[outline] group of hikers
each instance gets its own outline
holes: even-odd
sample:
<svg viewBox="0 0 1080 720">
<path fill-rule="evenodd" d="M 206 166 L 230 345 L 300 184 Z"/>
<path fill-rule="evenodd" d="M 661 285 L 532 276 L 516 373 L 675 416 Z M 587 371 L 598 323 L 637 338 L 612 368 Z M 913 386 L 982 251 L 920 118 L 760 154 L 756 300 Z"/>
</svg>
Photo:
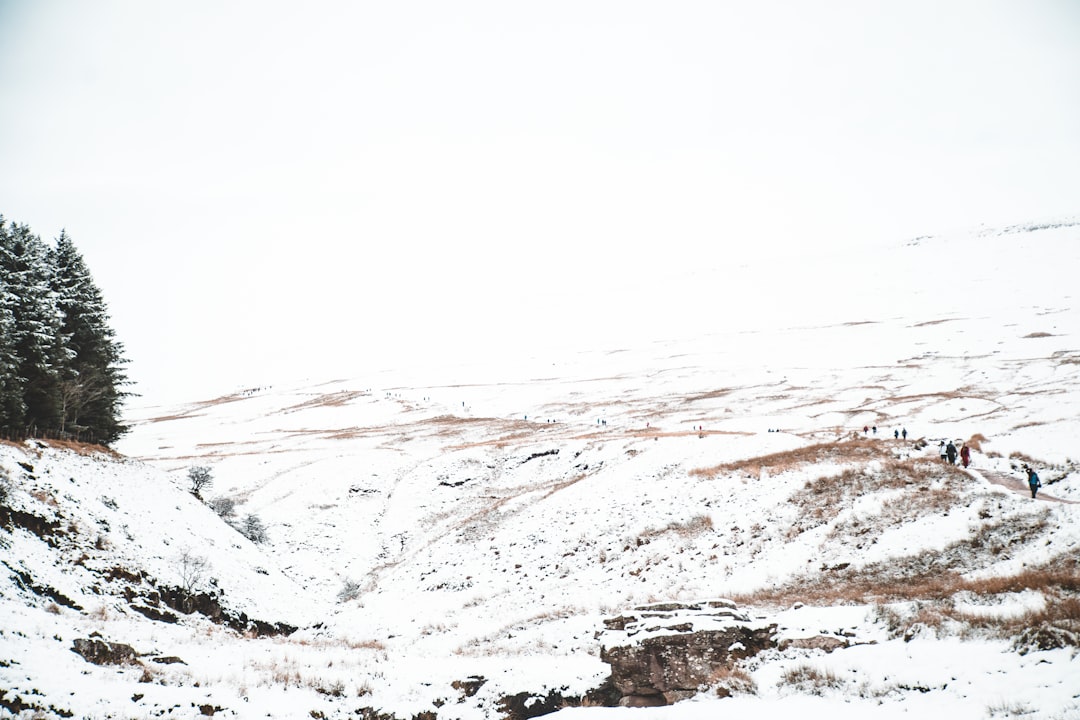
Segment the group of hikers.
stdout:
<svg viewBox="0 0 1080 720">
<path fill-rule="evenodd" d="M 962 443 L 958 450 L 953 441 L 942 439 L 939 445 L 939 454 L 942 462 L 955 465 L 958 459 L 964 468 L 968 468 L 971 462 L 971 451 L 967 443 Z M 1042 487 L 1040 479 L 1034 469 L 1025 464 L 1022 469 L 1026 473 L 1032 499 L 1036 498 L 1037 490 Z M 898 439 L 902 437 L 906 440 L 908 434 L 906 428 L 899 430 L 894 430 L 894 438 Z M 863 426 L 863 435 L 877 434 L 878 427 Z"/>
<path fill-rule="evenodd" d="M 953 442 L 942 440 L 939 445 L 939 454 L 942 461 L 951 464 L 955 464 L 958 456 L 964 468 L 967 468 L 970 464 L 970 450 L 967 444 L 963 443 L 959 451 Z"/>
<path fill-rule="evenodd" d="M 906 428 L 901 429 L 894 429 L 894 439 L 900 439 L 901 437 L 906 440 L 908 434 Z M 863 434 L 867 435 L 871 433 L 876 436 L 879 430 L 876 425 L 872 427 L 868 426 L 863 426 Z"/>
<path fill-rule="evenodd" d="M 964 468 L 968 467 L 970 463 L 970 450 L 965 442 L 958 452 L 953 442 L 942 440 L 939 447 L 939 451 L 942 461 L 951 464 L 955 464 L 958 455 Z M 1027 477 L 1032 499 L 1036 498 L 1038 489 L 1042 487 L 1040 479 L 1034 469 L 1026 464 L 1022 467 Z"/>
</svg>

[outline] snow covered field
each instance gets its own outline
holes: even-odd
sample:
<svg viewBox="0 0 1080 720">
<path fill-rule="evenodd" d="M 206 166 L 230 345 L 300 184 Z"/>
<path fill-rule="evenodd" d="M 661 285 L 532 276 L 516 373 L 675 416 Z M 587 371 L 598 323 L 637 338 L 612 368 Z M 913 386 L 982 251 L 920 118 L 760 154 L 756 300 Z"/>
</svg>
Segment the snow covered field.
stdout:
<svg viewBox="0 0 1080 720">
<path fill-rule="evenodd" d="M 659 708 L 566 707 L 567 717 L 701 718 L 734 715 L 821 717 L 1080 718 L 1080 618 L 1055 609 L 1076 606 L 1080 528 L 1080 305 L 1072 294 L 1080 261 L 1080 222 L 1066 221 L 913 241 L 840 258 L 797 257 L 690 278 L 685 316 L 673 320 L 672 338 L 570 353 L 547 351 L 540 333 L 533 357 L 464 366 L 438 355 L 421 367 L 259 388 L 173 407 L 134 407 L 117 457 L 29 443 L 0 446 L 9 507 L 0 537 L 0 713 L 29 717 L 304 717 L 489 718 L 510 714 L 506 698 L 519 694 L 576 705 L 607 678 L 597 636 L 605 618 L 646 603 L 732 596 L 751 615 L 777 623 L 779 638 L 842 637 L 846 648 L 771 650 L 741 662 L 750 684 L 722 699 L 711 685 L 690 700 Z M 189 491 L 187 470 L 206 465 L 215 478 L 202 500 L 232 499 L 239 519 L 254 513 L 267 528 L 267 542 L 253 544 Z M 167 607 L 160 591 L 169 586 L 215 595 L 232 625 Z M 72 651 L 73 641 L 94 635 L 133 647 L 138 661 L 99 667 Z M 941 438 L 971 444 L 974 464 L 965 472 L 937 460 Z M 1031 500 L 1020 467 L 1034 464 L 1045 487 Z M 1073 641 L 1042 650 L 1031 627 Z"/>
</svg>

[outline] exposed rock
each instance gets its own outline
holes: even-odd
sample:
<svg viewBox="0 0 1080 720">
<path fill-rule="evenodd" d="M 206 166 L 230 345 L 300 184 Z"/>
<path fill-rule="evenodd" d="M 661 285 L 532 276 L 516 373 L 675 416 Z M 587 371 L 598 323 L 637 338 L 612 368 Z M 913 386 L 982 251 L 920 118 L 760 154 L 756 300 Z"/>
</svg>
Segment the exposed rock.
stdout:
<svg viewBox="0 0 1080 720">
<path fill-rule="evenodd" d="M 151 659 L 151 661 L 157 664 L 186 664 L 182 659 L 176 656 L 165 656 L 161 657 L 156 657 Z"/>
<path fill-rule="evenodd" d="M 730 601 L 712 600 L 699 603 L 664 603 L 635 608 L 632 615 L 624 614 L 605 622 L 606 630 L 598 634 L 602 644 L 601 659 L 612 666 L 611 682 L 621 695 L 620 705 L 631 707 L 667 705 L 692 696 L 736 661 L 776 646 L 776 624 L 753 621 Z"/>
<path fill-rule="evenodd" d="M 59 548 L 59 539 L 67 533 L 61 528 L 62 523 L 60 519 L 51 520 L 23 511 L 0 505 L 0 527 L 10 532 L 17 528 L 22 528 L 32 533 L 46 542 L 53 548 Z"/>
<path fill-rule="evenodd" d="M 131 646 L 120 643 L 111 643 L 97 639 L 75 639 L 73 643 L 72 651 L 77 653 L 89 662 L 100 665 L 116 665 L 134 663 L 136 659 L 136 652 Z"/>
<path fill-rule="evenodd" d="M 526 692 L 505 696 L 499 700 L 498 707 L 501 716 L 507 720 L 526 720 L 555 712 L 565 707 L 580 705 L 580 698 L 569 698 L 554 690 L 550 690 L 546 696 L 541 696 Z"/>
<path fill-rule="evenodd" d="M 824 635 L 810 637 L 781 640 L 778 647 L 782 651 L 792 648 L 799 649 L 809 649 L 822 650 L 827 653 L 830 653 L 837 649 L 849 647 L 850 643 L 848 639 L 834 636 Z"/>
<path fill-rule="evenodd" d="M 179 587 L 159 587 L 157 593 L 150 596 L 149 601 L 153 604 L 159 600 L 170 608 L 184 614 L 199 613 L 216 623 L 230 627 L 240 632 L 251 632 L 258 636 L 290 635 L 298 629 L 285 623 L 270 623 L 248 617 L 246 613 L 231 614 L 225 610 L 216 594 L 202 593 L 190 593 Z"/>
<path fill-rule="evenodd" d="M 169 623 L 173 624 L 178 622 L 178 617 L 173 613 L 155 608 L 136 604 L 130 604 L 131 609 L 135 610 L 149 619 L 156 621 Z"/>
<path fill-rule="evenodd" d="M 12 567 L 5 562 L 1 563 L 10 570 L 14 577 L 15 583 L 19 587 L 42 597 L 50 599 L 60 605 L 81 611 L 82 607 L 69 598 L 50 586 L 37 584 L 29 573 Z"/>
<path fill-rule="evenodd" d="M 488 680 L 482 676 L 471 676 L 466 680 L 456 680 L 451 683 L 452 687 L 460 692 L 462 696 L 462 700 L 475 696 L 480 689 Z"/>
</svg>

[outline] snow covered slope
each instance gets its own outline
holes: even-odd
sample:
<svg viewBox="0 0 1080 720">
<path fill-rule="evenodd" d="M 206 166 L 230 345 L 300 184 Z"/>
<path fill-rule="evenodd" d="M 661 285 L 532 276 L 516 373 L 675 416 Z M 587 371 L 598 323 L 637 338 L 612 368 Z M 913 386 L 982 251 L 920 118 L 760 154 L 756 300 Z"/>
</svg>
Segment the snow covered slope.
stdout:
<svg viewBox="0 0 1080 720">
<path fill-rule="evenodd" d="M 5 573 L 0 674 L 8 711 L 72 712 L 84 716 L 346 717 L 377 713 L 463 718 L 511 715 L 506 698 L 519 693 L 576 703 L 606 678 L 596 635 L 604 617 L 643 603 L 725 596 L 778 623 L 786 639 L 826 633 L 852 640 L 847 650 L 796 648 L 757 657 L 743 667 L 756 690 L 720 700 L 711 686 L 693 701 L 651 710 L 572 709 L 567 714 L 627 712 L 678 718 L 734 712 L 840 717 L 910 715 L 1076 717 L 1080 711 L 1080 673 L 1075 644 L 1040 651 L 1023 629 L 1046 626 L 1065 638 L 1075 617 L 1037 614 L 1076 604 L 1080 498 L 1080 310 L 1071 293 L 1080 258 L 1080 223 L 1064 222 L 917 240 L 845 257 L 799 257 L 687 277 L 689 332 L 677 337 L 688 317 L 673 320 L 673 337 L 569 355 L 544 352 L 540 336 L 534 356 L 484 367 L 449 363 L 280 387 L 253 388 L 177 407 L 136 408 L 119 456 L 83 455 L 35 443 L 0 448 L 14 514 L 0 534 Z M 187 470 L 209 466 L 215 481 L 203 499 L 225 498 L 266 525 L 268 541 L 254 545 L 187 491 Z M 72 640 L 95 632 L 144 654 L 137 664 L 98 668 L 70 651 Z M 215 598 L 227 622 L 167 607 L 161 592 L 174 585 Z M 975 461 L 967 472 L 938 461 L 939 439 L 970 443 Z M 1022 463 L 1036 466 L 1046 487 L 1034 501 L 1023 484 Z M 147 607 L 173 613 L 175 623 L 148 617 Z"/>
</svg>

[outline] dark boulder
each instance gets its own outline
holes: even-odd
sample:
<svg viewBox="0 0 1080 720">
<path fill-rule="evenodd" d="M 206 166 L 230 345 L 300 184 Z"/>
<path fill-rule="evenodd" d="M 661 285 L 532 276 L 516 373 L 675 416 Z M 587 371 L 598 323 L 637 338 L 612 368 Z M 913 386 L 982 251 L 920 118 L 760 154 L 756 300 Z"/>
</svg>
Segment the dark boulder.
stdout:
<svg viewBox="0 0 1080 720">
<path fill-rule="evenodd" d="M 621 695 L 620 705 L 631 707 L 665 705 L 693 696 L 739 660 L 776 647 L 776 624 L 752 620 L 729 601 L 713 600 L 699 603 L 666 603 L 639 607 L 605 622 L 606 629 L 599 634 L 602 643 L 601 658 L 612 667 L 611 682 Z"/>
<path fill-rule="evenodd" d="M 136 662 L 136 652 L 131 646 L 120 643 L 111 643 L 98 639 L 75 639 L 73 643 L 72 651 L 77 653 L 89 662 L 100 665 L 114 665 L 131 664 Z"/>
</svg>

